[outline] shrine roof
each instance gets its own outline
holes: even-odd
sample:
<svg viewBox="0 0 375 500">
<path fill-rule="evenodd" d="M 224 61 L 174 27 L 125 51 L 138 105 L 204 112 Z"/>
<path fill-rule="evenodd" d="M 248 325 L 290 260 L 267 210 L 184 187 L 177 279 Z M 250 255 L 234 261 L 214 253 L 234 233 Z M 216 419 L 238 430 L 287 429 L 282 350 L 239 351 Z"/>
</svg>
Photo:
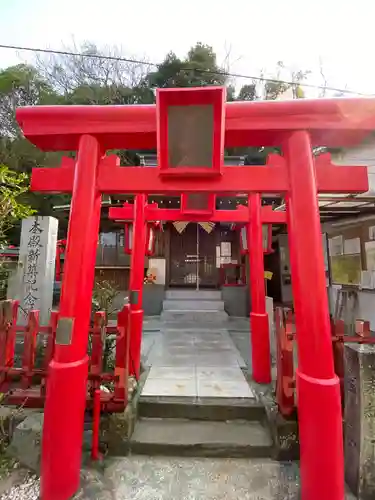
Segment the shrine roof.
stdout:
<svg viewBox="0 0 375 500">
<path fill-rule="evenodd" d="M 309 131 L 313 146 L 344 147 L 353 146 L 362 142 L 375 128 L 375 98 L 336 98 L 334 99 L 301 99 L 286 101 L 231 102 L 226 104 L 225 133 L 225 147 L 267 146 L 279 146 L 286 132 L 304 129 Z M 39 106 L 19 108 L 16 112 L 16 118 L 26 138 L 43 150 L 77 150 L 79 138 L 82 134 L 91 134 L 97 136 L 105 149 L 124 149 L 143 150 L 156 148 L 156 130 L 157 126 L 155 105 L 129 105 L 125 106 Z"/>
</svg>

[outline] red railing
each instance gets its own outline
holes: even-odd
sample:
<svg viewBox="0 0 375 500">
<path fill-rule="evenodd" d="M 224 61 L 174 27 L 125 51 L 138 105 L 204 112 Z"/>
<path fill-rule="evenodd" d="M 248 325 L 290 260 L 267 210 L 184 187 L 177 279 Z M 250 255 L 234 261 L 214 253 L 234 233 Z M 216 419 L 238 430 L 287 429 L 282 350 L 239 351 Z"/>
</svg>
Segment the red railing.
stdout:
<svg viewBox="0 0 375 500">
<path fill-rule="evenodd" d="M 281 414 L 285 417 L 290 417 L 295 411 L 296 402 L 295 389 L 295 379 L 293 349 L 296 335 L 293 311 L 289 308 L 276 307 L 275 312 L 275 321 L 277 352 L 277 369 L 276 392 L 276 400 Z M 345 332 L 345 325 L 343 320 L 332 320 L 331 325 L 333 354 L 335 373 L 339 377 L 341 389 L 342 401 L 344 401 L 344 343 L 375 344 L 375 337 L 371 336 L 370 325 L 368 321 L 360 320 L 356 320 L 355 325 L 355 335 L 347 335 Z"/>
<path fill-rule="evenodd" d="M 51 311 L 49 326 L 43 326 L 39 325 L 39 311 L 30 311 L 26 326 L 17 325 L 18 302 L 10 300 L 0 301 L 0 392 L 5 394 L 5 401 L 9 404 L 22 405 L 26 407 L 43 407 L 45 398 L 48 375 L 48 366 L 53 357 L 58 317 L 58 311 Z M 100 402 L 102 411 L 122 411 L 127 404 L 128 390 L 128 354 L 129 350 L 128 335 L 128 325 L 129 308 L 127 304 L 118 315 L 117 327 L 107 327 L 105 313 L 99 312 L 95 313 L 93 327 L 88 330 L 91 342 L 87 397 L 87 406 L 92 409 L 94 394 L 104 384 L 110 387 L 108 391 L 100 390 Z M 105 347 L 109 336 L 113 336 L 115 341 L 114 352 L 114 368 L 103 372 L 105 356 L 108 352 Z"/>
<path fill-rule="evenodd" d="M 276 392 L 276 398 L 280 411 L 283 416 L 287 417 L 293 414 L 295 407 L 295 397 L 294 390 L 295 386 L 294 371 L 293 346 L 293 320 L 292 311 L 289 309 L 278 307 L 275 310 L 276 345 L 277 351 L 277 369 Z"/>
</svg>

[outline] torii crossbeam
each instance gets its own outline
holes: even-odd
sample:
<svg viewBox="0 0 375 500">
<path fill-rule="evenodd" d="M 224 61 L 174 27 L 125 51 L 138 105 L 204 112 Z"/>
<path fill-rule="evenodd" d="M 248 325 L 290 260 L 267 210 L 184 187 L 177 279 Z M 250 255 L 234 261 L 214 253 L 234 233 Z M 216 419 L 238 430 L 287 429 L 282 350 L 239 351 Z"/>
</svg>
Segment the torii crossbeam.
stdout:
<svg viewBox="0 0 375 500">
<path fill-rule="evenodd" d="M 68 500 L 78 489 L 87 373 L 87 346 L 95 257 L 100 217 L 101 193 L 159 194 L 200 193 L 246 193 L 254 199 L 249 211 L 259 206 L 259 192 L 280 193 L 288 199 L 287 209 L 293 291 L 296 319 L 299 364 L 297 372 L 298 410 L 301 453 L 301 476 L 302 500 L 343 500 L 344 494 L 343 449 L 340 386 L 334 371 L 317 193 L 359 193 L 369 190 L 366 167 L 340 167 L 332 165 L 328 155 L 313 157 L 312 146 L 339 147 L 358 144 L 375 129 L 375 99 L 330 99 L 269 102 L 247 102 L 225 103 L 225 89 L 206 87 L 194 89 L 165 89 L 157 91 L 157 106 L 62 106 L 30 107 L 17 110 L 16 116 L 25 136 L 42 150 L 77 151 L 77 162 L 66 162 L 61 168 L 33 169 L 31 186 L 33 191 L 73 193 L 55 354 L 49 372 L 43 434 L 41 487 L 43 500 Z M 282 156 L 270 156 L 266 166 L 223 167 L 223 147 L 281 146 Z M 122 168 L 115 157 L 103 157 L 108 149 L 158 149 L 159 168 L 134 167 Z M 259 327 L 257 316 L 252 314 L 252 329 Z M 255 244 L 258 262 L 262 256 L 259 244 Z"/>
</svg>

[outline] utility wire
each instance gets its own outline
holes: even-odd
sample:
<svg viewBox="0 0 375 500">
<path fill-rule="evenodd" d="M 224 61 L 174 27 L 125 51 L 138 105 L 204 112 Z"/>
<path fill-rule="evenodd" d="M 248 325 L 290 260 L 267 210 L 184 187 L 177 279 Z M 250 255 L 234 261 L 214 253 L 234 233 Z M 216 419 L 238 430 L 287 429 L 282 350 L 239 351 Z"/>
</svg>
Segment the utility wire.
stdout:
<svg viewBox="0 0 375 500">
<path fill-rule="evenodd" d="M 290 86 L 298 86 L 321 90 L 326 90 L 346 94 L 351 94 L 370 97 L 375 95 L 373 94 L 363 93 L 352 90 L 339 88 L 285 80 L 275 79 L 265 77 L 246 75 L 216 70 L 211 70 L 194 67 L 191 68 L 180 68 L 184 71 L 189 72 L 193 71 L 204 74 L 209 74 L 237 78 L 249 79 L 255 81 L 283 84 Z M 46 49 L 0 44 L 0 49 L 7 49 L 34 52 L 35 53 L 41 53 L 82 57 L 97 59 L 103 59 L 142 65 L 151 66 L 158 68 L 163 64 L 143 61 L 135 59 L 116 56 L 110 56 L 97 54 L 83 53 L 62 50 Z"/>
</svg>

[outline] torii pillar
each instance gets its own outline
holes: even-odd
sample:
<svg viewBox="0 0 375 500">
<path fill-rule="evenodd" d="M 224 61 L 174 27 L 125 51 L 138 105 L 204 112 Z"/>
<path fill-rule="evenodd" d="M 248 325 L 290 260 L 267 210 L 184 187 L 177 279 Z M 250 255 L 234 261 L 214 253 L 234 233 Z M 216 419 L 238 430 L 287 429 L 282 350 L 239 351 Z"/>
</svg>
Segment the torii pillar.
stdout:
<svg viewBox="0 0 375 500">
<path fill-rule="evenodd" d="M 100 157 L 100 147 L 96 138 L 89 135 L 82 135 L 78 149 L 78 157 L 74 171 L 73 189 L 66 252 L 66 261 L 61 296 L 54 357 L 49 366 L 42 444 L 41 483 L 41 495 L 43 499 L 64 500 L 71 497 L 79 488 L 81 462 L 84 416 L 87 392 L 88 357 L 87 352 L 91 310 L 91 302 L 95 268 L 95 263 L 101 208 L 101 195 L 97 188 L 96 181 Z"/>
<path fill-rule="evenodd" d="M 271 382 L 271 363 L 268 315 L 266 311 L 266 305 L 264 273 L 264 263 L 263 240 L 261 212 L 261 197 L 259 193 L 251 193 L 249 196 L 249 215 L 250 221 L 247 228 L 248 240 L 249 266 L 251 306 L 250 318 L 252 355 L 252 373 L 254 381 L 261 384 L 267 384 Z"/>
<path fill-rule="evenodd" d="M 147 199 L 146 194 L 139 194 L 135 196 L 133 235 L 130 276 L 129 292 L 130 314 L 129 322 L 130 324 L 130 337 L 129 350 L 130 364 L 129 371 L 138 380 L 140 372 L 141 349 L 143 318 L 142 300 L 143 296 L 144 274 L 144 263 L 146 243 L 146 226 L 145 211 Z"/>
<path fill-rule="evenodd" d="M 299 365 L 296 371 L 297 397 L 301 462 L 301 497 L 305 500 L 325 500 L 344 500 L 344 486 L 343 435 L 341 412 L 340 382 L 334 371 L 331 336 L 323 254 L 315 167 L 309 134 L 305 131 L 292 132 L 283 146 L 284 155 L 287 161 L 290 185 L 287 209 L 293 294 L 295 309 Z"/>
</svg>

